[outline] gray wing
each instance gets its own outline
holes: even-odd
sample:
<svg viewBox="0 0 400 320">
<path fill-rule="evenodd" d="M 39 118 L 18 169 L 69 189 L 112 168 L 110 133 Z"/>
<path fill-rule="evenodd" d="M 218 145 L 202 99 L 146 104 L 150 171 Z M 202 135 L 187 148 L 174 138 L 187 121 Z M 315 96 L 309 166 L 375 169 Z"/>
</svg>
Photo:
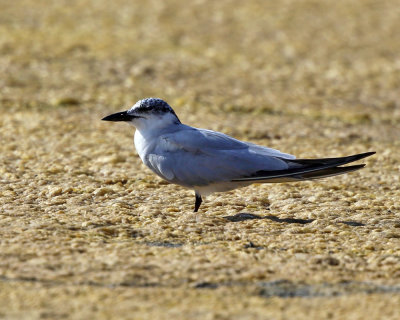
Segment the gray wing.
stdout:
<svg viewBox="0 0 400 320">
<path fill-rule="evenodd" d="M 291 182 L 305 180 L 313 180 L 338 175 L 349 172 L 358 170 L 364 167 L 365 164 L 341 167 L 343 165 L 362 159 L 375 154 L 375 152 L 368 152 L 344 157 L 334 158 L 308 159 L 298 159 L 286 160 L 290 168 L 283 170 L 263 170 L 255 172 L 251 176 L 234 179 L 232 180 L 236 182 L 240 181 L 273 183 L 278 182 Z"/>
<path fill-rule="evenodd" d="M 292 155 L 281 153 L 280 151 L 240 141 L 221 133 L 208 130 L 185 127 L 176 132 L 163 135 L 159 137 L 154 151 L 148 154 L 147 164 L 157 174 L 168 181 L 188 187 L 203 186 L 213 183 L 230 181 L 251 176 L 255 172 L 263 170 L 271 171 L 288 169 L 289 166 L 285 159 L 295 159 Z"/>
<path fill-rule="evenodd" d="M 208 150 L 232 150 L 247 149 L 253 154 L 257 153 L 258 154 L 286 159 L 295 159 L 295 156 L 282 152 L 278 150 L 257 145 L 252 143 L 241 141 L 222 133 L 210 130 L 193 128 L 185 125 L 181 125 L 181 130 L 175 133 L 163 135 L 162 138 L 165 139 L 174 144 L 189 151 Z"/>
</svg>

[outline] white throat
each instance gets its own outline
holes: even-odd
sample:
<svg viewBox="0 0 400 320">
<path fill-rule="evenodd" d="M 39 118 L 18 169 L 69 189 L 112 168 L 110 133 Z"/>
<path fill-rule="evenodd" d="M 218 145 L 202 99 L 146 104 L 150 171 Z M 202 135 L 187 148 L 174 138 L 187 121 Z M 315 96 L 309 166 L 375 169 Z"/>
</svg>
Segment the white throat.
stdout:
<svg viewBox="0 0 400 320">
<path fill-rule="evenodd" d="M 168 128 L 172 126 L 172 127 L 178 125 L 177 119 L 174 115 L 170 113 L 158 115 L 157 114 L 153 115 L 145 115 L 144 118 L 137 118 L 133 120 L 129 123 L 142 133 L 145 136 L 155 134 Z"/>
<path fill-rule="evenodd" d="M 137 118 L 130 122 L 132 126 L 136 127 L 136 131 L 134 137 L 134 143 L 137 151 L 139 155 L 144 163 L 146 154 L 150 153 L 156 146 L 157 142 L 159 136 L 163 134 L 176 131 L 179 127 L 180 123 L 177 119 L 173 114 L 167 113 L 168 114 L 146 116 L 146 118 Z"/>
</svg>

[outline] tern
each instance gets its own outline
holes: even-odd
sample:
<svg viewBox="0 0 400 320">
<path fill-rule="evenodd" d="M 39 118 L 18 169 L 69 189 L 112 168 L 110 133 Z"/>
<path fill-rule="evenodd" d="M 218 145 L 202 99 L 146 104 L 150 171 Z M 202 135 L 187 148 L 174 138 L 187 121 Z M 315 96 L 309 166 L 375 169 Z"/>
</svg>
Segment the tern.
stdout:
<svg viewBox="0 0 400 320">
<path fill-rule="evenodd" d="M 214 192 L 223 192 L 247 186 L 253 183 L 269 183 L 292 182 L 318 179 L 342 174 L 362 169 L 366 164 L 360 164 L 348 166 L 344 165 L 370 156 L 376 152 L 368 152 L 338 158 L 298 159 L 294 156 L 274 149 L 238 140 L 225 134 L 210 130 L 196 128 L 183 124 L 168 103 L 158 98 L 146 98 L 135 103 L 129 110 L 115 113 L 105 117 L 101 120 L 125 122 L 135 127 L 134 142 L 137 152 L 143 163 L 157 175 L 170 183 L 194 190 L 195 194 L 194 212 L 198 211 L 202 202 L 202 198 Z"/>
</svg>

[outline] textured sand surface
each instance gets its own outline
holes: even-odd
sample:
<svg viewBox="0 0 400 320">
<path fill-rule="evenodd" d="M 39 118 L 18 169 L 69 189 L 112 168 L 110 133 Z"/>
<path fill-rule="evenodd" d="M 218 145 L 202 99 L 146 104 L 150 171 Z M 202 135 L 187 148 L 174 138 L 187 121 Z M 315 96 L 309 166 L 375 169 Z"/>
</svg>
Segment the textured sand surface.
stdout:
<svg viewBox="0 0 400 320">
<path fill-rule="evenodd" d="M 0 319 L 400 319 L 400 4 L 400 1 L 315 1 L 159 1 L 1 1 L 0 16 Z M 129 108 L 136 100 L 153 95 L 168 100 L 184 123 L 224 132 L 237 138 L 272 147 L 303 157 L 340 156 L 374 150 L 378 154 L 365 160 L 366 168 L 354 173 L 317 182 L 254 186 L 208 197 L 197 214 L 193 213 L 194 196 L 191 191 L 163 182 L 142 165 L 133 147 L 133 129 L 126 125 L 99 121 L 105 115 Z"/>
</svg>

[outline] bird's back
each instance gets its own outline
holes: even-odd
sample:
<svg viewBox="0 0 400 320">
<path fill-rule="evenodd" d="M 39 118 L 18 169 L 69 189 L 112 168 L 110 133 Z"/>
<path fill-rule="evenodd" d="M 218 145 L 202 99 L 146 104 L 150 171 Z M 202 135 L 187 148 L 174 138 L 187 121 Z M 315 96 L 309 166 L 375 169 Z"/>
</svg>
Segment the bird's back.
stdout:
<svg viewBox="0 0 400 320">
<path fill-rule="evenodd" d="M 222 133 L 209 130 L 195 128 L 180 124 L 179 126 L 151 135 L 144 135 L 139 132 L 135 133 L 135 144 L 142 161 L 156 174 L 170 182 L 190 188 L 218 183 L 228 182 L 234 179 L 247 176 L 258 170 L 283 170 L 289 168 L 284 158 L 294 158 L 293 156 L 271 149 L 240 141 Z"/>
</svg>

